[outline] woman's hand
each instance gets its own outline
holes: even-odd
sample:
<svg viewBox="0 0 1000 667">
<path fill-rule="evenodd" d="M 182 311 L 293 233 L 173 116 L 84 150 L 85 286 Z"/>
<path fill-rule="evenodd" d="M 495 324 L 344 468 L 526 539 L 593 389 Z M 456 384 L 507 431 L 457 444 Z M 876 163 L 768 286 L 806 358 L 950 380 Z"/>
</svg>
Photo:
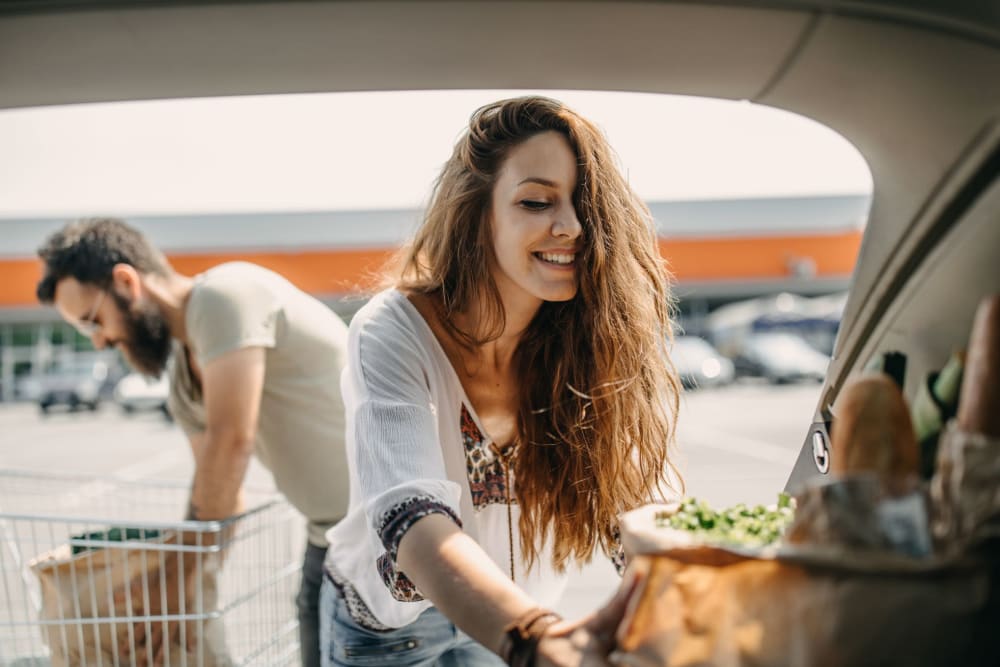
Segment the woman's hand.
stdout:
<svg viewBox="0 0 1000 667">
<path fill-rule="evenodd" d="M 561 635 L 546 635 L 539 643 L 536 664 L 540 667 L 603 667 L 611 665 L 607 657 L 613 649 L 613 636 L 610 642 L 605 635 L 574 623 L 573 624 L 561 623 L 560 626 L 573 626 L 564 628 Z"/>
<path fill-rule="evenodd" d="M 536 664 L 540 667 L 602 667 L 612 665 L 608 657 L 615 647 L 615 636 L 632 596 L 635 592 L 642 576 L 631 567 L 626 573 L 626 578 L 610 602 L 599 610 L 577 621 L 561 621 L 550 626 L 538 644 Z"/>
</svg>

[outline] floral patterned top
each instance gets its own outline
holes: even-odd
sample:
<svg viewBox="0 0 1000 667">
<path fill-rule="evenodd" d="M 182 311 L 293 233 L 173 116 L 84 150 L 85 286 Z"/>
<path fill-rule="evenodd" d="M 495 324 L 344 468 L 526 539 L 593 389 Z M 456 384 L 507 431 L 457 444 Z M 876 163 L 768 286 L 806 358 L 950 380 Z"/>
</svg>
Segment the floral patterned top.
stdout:
<svg viewBox="0 0 1000 667">
<path fill-rule="evenodd" d="M 551 545 L 542 545 L 538 562 L 530 571 L 514 556 L 521 553 L 517 523 L 520 515 L 513 492 L 514 481 L 500 453 L 486 435 L 449 360 L 424 318 L 400 291 L 390 290 L 380 293 L 355 315 L 350 327 L 347 366 L 341 382 L 347 417 L 347 451 L 351 482 L 351 495 L 348 516 L 326 534 L 330 544 L 325 563 L 327 574 L 339 588 L 355 622 L 374 630 L 397 628 L 413 622 L 430 604 L 396 564 L 396 553 L 401 538 L 415 521 L 433 512 L 446 516 L 477 542 L 503 572 L 513 572 L 515 581 L 542 606 L 554 606 L 563 592 L 566 577 L 551 570 Z"/>
</svg>

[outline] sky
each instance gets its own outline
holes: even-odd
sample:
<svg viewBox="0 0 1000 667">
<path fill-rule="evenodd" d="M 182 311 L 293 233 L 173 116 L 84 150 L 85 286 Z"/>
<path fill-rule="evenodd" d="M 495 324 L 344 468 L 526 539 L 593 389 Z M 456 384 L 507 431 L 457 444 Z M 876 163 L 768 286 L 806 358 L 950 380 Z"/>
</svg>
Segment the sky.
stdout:
<svg viewBox="0 0 1000 667">
<path fill-rule="evenodd" d="M 423 91 L 259 96 L 97 104 L 0 111 L 0 218 L 159 214 L 301 211 L 421 207 L 425 204 L 432 183 L 471 114 L 480 105 L 527 91 Z M 646 201 L 828 194 L 870 194 L 871 176 L 863 157 L 843 137 L 822 125 L 798 115 L 745 102 L 649 94 L 545 90 L 603 128 L 631 185 Z"/>
</svg>

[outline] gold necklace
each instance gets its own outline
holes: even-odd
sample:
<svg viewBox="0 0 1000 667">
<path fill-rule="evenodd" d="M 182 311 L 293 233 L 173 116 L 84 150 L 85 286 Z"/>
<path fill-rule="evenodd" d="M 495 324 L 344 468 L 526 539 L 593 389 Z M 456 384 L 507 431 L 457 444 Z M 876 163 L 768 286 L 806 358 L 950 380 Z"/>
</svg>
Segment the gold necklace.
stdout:
<svg viewBox="0 0 1000 667">
<path fill-rule="evenodd" d="M 509 472 L 510 461 L 513 451 L 513 445 L 509 445 L 504 451 L 498 453 L 504 472 L 504 480 L 506 499 L 508 531 L 509 559 L 510 575 L 512 582 L 516 582 L 514 564 L 512 514 Z"/>
</svg>

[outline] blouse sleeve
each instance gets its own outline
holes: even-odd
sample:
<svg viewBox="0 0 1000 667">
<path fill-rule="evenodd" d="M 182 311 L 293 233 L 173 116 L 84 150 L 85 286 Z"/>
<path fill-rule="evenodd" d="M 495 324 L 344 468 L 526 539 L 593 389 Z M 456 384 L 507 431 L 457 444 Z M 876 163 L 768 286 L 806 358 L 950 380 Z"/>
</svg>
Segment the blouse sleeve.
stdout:
<svg viewBox="0 0 1000 667">
<path fill-rule="evenodd" d="M 344 401 L 351 417 L 353 446 L 349 447 L 369 525 L 382 542 L 390 561 L 384 566 L 393 570 L 399 542 L 414 522 L 431 513 L 442 514 L 461 526 L 459 506 L 460 486 L 447 478 L 439 435 L 435 401 L 432 395 L 427 372 L 430 356 L 409 322 L 391 304 L 375 303 L 357 315 L 351 325 L 348 350 L 349 360 L 344 381 Z"/>
<path fill-rule="evenodd" d="M 613 529 L 613 541 L 610 552 L 608 555 L 611 562 L 619 576 L 623 575 L 627 565 L 627 561 L 621 537 L 620 525 L 616 524 Z"/>
</svg>

